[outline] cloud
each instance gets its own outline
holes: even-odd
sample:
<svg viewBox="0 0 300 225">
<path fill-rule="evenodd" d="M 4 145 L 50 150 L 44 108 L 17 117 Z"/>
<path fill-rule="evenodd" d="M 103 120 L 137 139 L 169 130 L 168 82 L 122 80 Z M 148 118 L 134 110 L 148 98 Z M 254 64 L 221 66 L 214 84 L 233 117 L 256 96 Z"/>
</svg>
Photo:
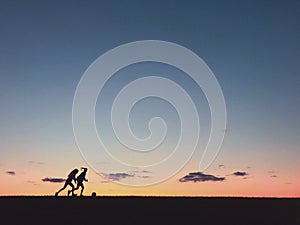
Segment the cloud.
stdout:
<svg viewBox="0 0 300 225">
<path fill-rule="evenodd" d="M 26 161 L 30 164 L 34 164 L 43 165 L 45 163 L 43 162 L 39 162 L 38 160 L 38 162 L 31 160 L 30 161 Z"/>
<path fill-rule="evenodd" d="M 202 172 L 192 172 L 187 175 L 179 179 L 180 182 L 190 182 L 188 181 L 198 182 L 215 181 L 222 181 L 226 179 L 223 177 L 217 177 L 213 175 L 201 173 Z"/>
<path fill-rule="evenodd" d="M 6 171 L 6 174 L 14 176 L 16 175 L 16 172 L 14 171 Z"/>
<path fill-rule="evenodd" d="M 101 175 L 108 181 L 119 181 L 123 179 L 130 178 L 128 177 L 132 177 L 136 176 L 134 174 L 124 173 L 107 173 L 109 174 L 104 173 L 100 173 L 100 175 Z"/>
<path fill-rule="evenodd" d="M 244 176 L 249 175 L 245 172 L 244 172 L 236 171 L 238 172 L 234 172 L 233 175 L 238 176 Z"/>
<path fill-rule="evenodd" d="M 153 173 L 151 171 L 145 170 L 134 170 L 131 172 L 136 173 Z"/>
<path fill-rule="evenodd" d="M 272 175 L 269 177 L 273 178 L 277 178 L 279 176 L 275 175 Z"/>
<path fill-rule="evenodd" d="M 217 168 L 224 168 L 226 166 L 222 164 L 221 164 L 217 166 L 219 167 Z"/>
<path fill-rule="evenodd" d="M 57 183 L 61 183 L 65 181 L 65 179 L 61 178 L 51 178 L 45 177 L 47 178 L 43 178 L 42 181 L 45 182 Z"/>
<path fill-rule="evenodd" d="M 29 180 L 26 182 L 35 186 L 36 186 L 40 185 L 34 181 L 30 180 Z"/>
<path fill-rule="evenodd" d="M 151 178 L 151 176 L 145 175 L 138 175 L 140 176 L 136 176 L 140 178 L 146 178 L 144 179 L 148 178 Z"/>
<path fill-rule="evenodd" d="M 132 171 L 129 173 L 121 172 L 123 173 L 97 173 L 100 175 L 106 180 L 101 182 L 105 183 L 113 181 L 119 181 L 123 179 L 135 177 L 136 178 L 140 178 L 144 179 L 151 178 L 151 176 L 147 175 L 151 173 L 150 171 L 144 170 L 138 171 L 140 170 L 134 170 L 136 171 Z"/>
</svg>

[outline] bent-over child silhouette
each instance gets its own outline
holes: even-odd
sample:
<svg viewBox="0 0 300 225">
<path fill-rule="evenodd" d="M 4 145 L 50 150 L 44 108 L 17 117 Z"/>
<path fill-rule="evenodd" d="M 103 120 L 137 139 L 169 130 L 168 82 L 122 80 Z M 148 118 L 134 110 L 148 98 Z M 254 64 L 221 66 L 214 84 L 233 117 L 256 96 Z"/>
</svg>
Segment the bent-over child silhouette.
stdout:
<svg viewBox="0 0 300 225">
<path fill-rule="evenodd" d="M 58 191 L 55 194 L 55 196 L 59 196 L 57 195 L 62 191 L 69 185 L 73 188 L 72 189 L 70 192 L 68 190 L 68 195 L 69 195 L 71 191 L 73 196 L 74 194 L 74 186 L 72 182 L 72 180 L 74 180 L 76 184 L 76 176 L 75 178 L 76 174 L 80 171 L 77 169 L 75 169 L 69 173 L 68 177 L 65 182 L 64 186 Z"/>
<path fill-rule="evenodd" d="M 79 187 L 81 187 L 81 191 L 80 196 L 82 196 L 84 188 L 83 181 L 84 181 L 88 182 L 88 178 L 87 180 L 86 177 L 85 178 L 88 169 L 83 167 L 81 169 L 84 171 L 82 172 L 81 173 L 81 174 L 77 176 L 76 181 L 77 179 L 77 186 L 74 190 L 74 191 L 79 189 Z M 68 193 L 72 192 L 69 189 Z"/>
</svg>

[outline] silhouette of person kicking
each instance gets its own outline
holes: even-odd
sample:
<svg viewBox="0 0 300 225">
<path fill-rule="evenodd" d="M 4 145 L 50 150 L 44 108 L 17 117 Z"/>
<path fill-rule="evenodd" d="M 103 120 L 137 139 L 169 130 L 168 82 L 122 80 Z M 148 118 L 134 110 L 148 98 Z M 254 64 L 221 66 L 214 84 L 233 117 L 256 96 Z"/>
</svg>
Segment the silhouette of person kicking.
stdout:
<svg viewBox="0 0 300 225">
<path fill-rule="evenodd" d="M 57 195 L 62 191 L 69 185 L 73 188 L 72 189 L 70 192 L 68 190 L 68 195 L 69 195 L 71 191 L 74 196 L 74 186 L 72 182 L 72 180 L 74 180 L 76 184 L 76 176 L 75 178 L 76 174 L 80 171 L 77 169 L 75 169 L 69 173 L 68 177 L 65 182 L 64 186 L 58 191 L 55 194 L 55 196 L 59 196 Z"/>
<path fill-rule="evenodd" d="M 84 181 L 88 182 L 88 178 L 87 180 L 86 177 L 85 178 L 88 169 L 86 168 L 82 168 L 84 167 L 80 168 L 83 170 L 80 175 L 78 175 L 76 179 L 77 181 L 77 186 L 74 190 L 74 191 L 79 189 L 79 187 L 81 187 L 81 191 L 80 196 L 82 196 L 84 188 L 83 181 Z M 70 191 L 69 189 L 68 194 Z"/>
</svg>

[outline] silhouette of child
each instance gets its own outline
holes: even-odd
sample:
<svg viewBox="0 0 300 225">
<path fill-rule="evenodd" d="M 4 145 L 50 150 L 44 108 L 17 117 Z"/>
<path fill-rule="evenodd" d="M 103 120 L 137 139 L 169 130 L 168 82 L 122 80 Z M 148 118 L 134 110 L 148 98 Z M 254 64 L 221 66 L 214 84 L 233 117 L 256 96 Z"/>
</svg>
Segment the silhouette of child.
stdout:
<svg viewBox="0 0 300 225">
<path fill-rule="evenodd" d="M 76 181 L 77 179 L 77 186 L 74 190 L 74 191 L 79 189 L 79 187 L 81 187 L 81 191 L 80 196 L 82 196 L 84 188 L 83 181 L 84 181 L 88 182 L 88 178 L 87 180 L 86 177 L 85 178 L 88 169 L 86 168 L 82 168 L 84 167 L 80 168 L 84 171 L 82 172 L 81 173 L 81 174 L 77 176 Z M 71 190 L 67 191 L 70 192 L 70 191 Z"/>
<path fill-rule="evenodd" d="M 69 185 L 73 188 L 72 189 L 70 192 L 68 190 L 68 195 L 69 195 L 71 191 L 74 196 L 74 186 L 72 182 L 72 180 L 74 180 L 76 184 L 76 176 L 75 178 L 76 174 L 80 171 L 77 169 L 75 169 L 69 173 L 68 177 L 65 182 L 64 186 L 58 191 L 55 194 L 55 196 L 59 196 L 57 195 L 62 191 Z"/>
</svg>

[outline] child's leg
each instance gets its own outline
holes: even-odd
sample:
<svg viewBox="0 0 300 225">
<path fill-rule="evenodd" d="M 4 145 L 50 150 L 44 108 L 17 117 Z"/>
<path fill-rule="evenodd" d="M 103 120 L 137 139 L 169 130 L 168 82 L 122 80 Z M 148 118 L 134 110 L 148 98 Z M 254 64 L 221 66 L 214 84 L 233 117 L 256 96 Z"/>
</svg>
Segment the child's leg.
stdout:
<svg viewBox="0 0 300 225">
<path fill-rule="evenodd" d="M 67 187 L 68 183 L 66 181 L 64 185 L 59 191 L 56 192 L 56 196 L 57 195 Z"/>
<path fill-rule="evenodd" d="M 72 197 L 74 194 L 74 188 L 75 190 L 73 183 L 71 181 L 69 184 L 72 188 L 71 193 L 72 191 Z"/>
<path fill-rule="evenodd" d="M 84 187 L 83 183 L 80 184 L 81 187 L 81 191 L 80 196 L 82 196 L 84 188 Z"/>
<path fill-rule="evenodd" d="M 80 183 L 81 182 L 77 182 L 77 185 L 74 189 L 74 191 L 79 189 Z"/>
<path fill-rule="evenodd" d="M 74 188 L 73 193 L 74 195 L 74 191 L 75 191 L 79 189 L 79 184 L 81 183 L 77 182 L 77 186 Z M 71 190 L 69 190 L 68 193 L 68 195 L 73 191 Z"/>
</svg>

